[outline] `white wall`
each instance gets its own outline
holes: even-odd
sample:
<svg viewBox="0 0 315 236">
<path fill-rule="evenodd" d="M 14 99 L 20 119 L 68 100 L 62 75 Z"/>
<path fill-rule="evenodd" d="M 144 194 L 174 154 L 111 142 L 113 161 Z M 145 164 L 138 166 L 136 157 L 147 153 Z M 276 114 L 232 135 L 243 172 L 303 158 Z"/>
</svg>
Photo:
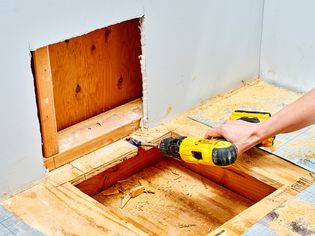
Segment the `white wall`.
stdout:
<svg viewBox="0 0 315 236">
<path fill-rule="evenodd" d="M 142 1 L 130 0 L 104 0 L 84 1 L 70 0 L 66 1 L 60 0 L 36 0 L 26 1 L 0 0 L 0 7 L 0 62 L 1 82 L 0 105 L 1 109 L 0 128 L 0 141 L 1 145 L 0 152 L 0 196 L 17 191 L 21 187 L 43 176 L 45 172 L 42 159 L 40 131 L 35 98 L 33 78 L 30 65 L 30 50 L 88 32 L 124 20 L 143 15 Z"/>
<path fill-rule="evenodd" d="M 146 45 L 145 52 L 147 65 L 146 69 L 148 77 L 147 89 L 148 93 L 147 102 L 149 121 L 151 126 L 168 119 L 181 112 L 216 94 L 239 85 L 241 80 L 255 79 L 259 73 L 259 60 L 263 1 L 257 0 L 214 0 L 184 1 L 150 0 L 145 7 L 145 29 Z"/>
<path fill-rule="evenodd" d="M 143 54 L 145 54 L 146 88 L 145 105 L 148 109 L 148 125 L 153 125 L 195 105 L 201 100 L 239 84 L 241 80 L 252 79 L 257 76 L 259 69 L 259 54 L 263 0 L 198 0 L 175 0 L 171 1 L 161 0 L 95 0 L 91 1 L 75 0 L 31 0 L 27 1 L 1 0 L 0 5 L 0 62 L 1 82 L 0 105 L 1 109 L 0 128 L 0 140 L 1 144 L 0 155 L 0 196 L 11 193 L 44 175 L 44 169 L 42 161 L 40 132 L 35 97 L 33 79 L 30 66 L 30 51 L 45 45 L 53 43 L 128 19 L 145 15 Z"/>
<path fill-rule="evenodd" d="M 314 31 L 315 16 L 314 12 L 315 8 L 315 1 L 311 0 L 265 0 L 263 30 L 261 61 L 261 74 L 263 79 L 283 86 L 302 91 L 306 91 L 315 87 L 315 29 Z"/>
</svg>

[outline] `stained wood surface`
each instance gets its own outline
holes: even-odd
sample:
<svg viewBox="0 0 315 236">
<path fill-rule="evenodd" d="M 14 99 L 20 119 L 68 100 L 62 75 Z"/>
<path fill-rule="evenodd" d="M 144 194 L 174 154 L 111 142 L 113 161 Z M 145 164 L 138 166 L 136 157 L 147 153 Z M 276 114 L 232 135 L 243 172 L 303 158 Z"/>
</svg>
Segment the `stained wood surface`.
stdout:
<svg viewBox="0 0 315 236">
<path fill-rule="evenodd" d="M 305 189 L 300 193 L 294 197 L 293 197 L 270 212 L 263 218 L 245 232 L 244 236 L 257 235 L 265 236 L 270 235 L 314 235 L 315 233 L 315 183 L 313 185 Z"/>
<path fill-rule="evenodd" d="M 51 170 L 68 163 L 82 156 L 128 135 L 139 128 L 140 124 L 140 120 L 142 117 L 142 99 L 138 99 L 96 116 L 58 132 L 60 152 L 53 156 L 44 160 L 47 168 Z"/>
<path fill-rule="evenodd" d="M 164 159 L 154 165 L 144 169 L 127 179 L 112 186 L 111 189 L 116 189 L 120 191 L 116 194 L 110 195 L 97 194 L 94 198 L 121 216 L 130 218 L 140 223 L 149 230 L 158 235 L 205 235 L 253 204 L 251 201 L 192 172 L 170 159 Z M 132 188 L 143 185 L 146 192 L 134 198 L 129 199 L 125 206 L 121 209 L 121 199 L 128 194 Z"/>
<path fill-rule="evenodd" d="M 57 134 L 57 128 L 55 112 L 55 108 L 53 90 L 52 76 L 50 62 L 50 57 L 48 47 L 43 47 L 33 52 L 33 64 L 35 81 L 37 98 L 37 104 L 39 113 L 41 132 L 42 139 L 43 145 L 43 156 L 48 157 L 58 153 L 59 150 Z"/>
<path fill-rule="evenodd" d="M 55 102 L 56 110 L 56 116 L 58 131 L 65 128 L 101 113 L 142 96 L 142 81 L 139 57 L 141 53 L 139 18 L 127 21 L 88 33 L 88 34 L 66 40 L 57 44 L 49 45 L 49 50 Z"/>
<path fill-rule="evenodd" d="M 256 223 L 262 218 L 275 209 L 280 205 L 284 203 L 304 190 L 311 185 L 315 183 L 315 175 L 306 172 L 306 174 L 298 177 L 295 181 L 288 185 L 284 185 L 276 191 L 244 211 L 237 216 L 233 218 L 209 234 L 214 236 L 219 235 L 229 235 L 234 236 L 243 234 L 244 232 Z M 293 218 L 289 216 L 290 217 L 282 218 L 281 227 L 283 231 L 285 227 L 290 232 L 290 223 Z M 302 205 L 301 210 L 308 212 L 309 208 Z M 283 216 L 287 213 L 284 209 Z M 263 235 L 263 232 L 257 235 Z"/>
</svg>

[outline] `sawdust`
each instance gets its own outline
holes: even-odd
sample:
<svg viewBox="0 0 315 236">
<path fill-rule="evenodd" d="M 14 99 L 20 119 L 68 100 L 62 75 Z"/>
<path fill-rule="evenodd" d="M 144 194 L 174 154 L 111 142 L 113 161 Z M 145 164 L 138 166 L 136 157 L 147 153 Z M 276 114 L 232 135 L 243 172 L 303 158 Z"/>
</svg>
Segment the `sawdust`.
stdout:
<svg viewBox="0 0 315 236">
<path fill-rule="evenodd" d="M 315 235 L 315 205 L 300 201 L 294 200 L 281 207 L 275 209 L 273 214 L 273 218 L 269 225 L 274 231 L 280 235 L 293 235 L 291 236 L 300 235 Z"/>
<path fill-rule="evenodd" d="M 120 193 L 109 196 L 105 196 L 101 193 L 94 196 L 95 199 L 125 217 L 130 218 L 144 225 L 158 235 L 164 234 L 181 235 L 205 235 L 253 204 L 246 199 L 182 167 L 174 161 L 167 159 L 161 161 L 156 164 L 145 169 L 130 177 L 124 182 L 116 184 L 110 188 L 118 189 Z M 120 208 L 121 198 L 127 195 L 131 188 L 139 185 L 144 186 L 145 190 L 141 195 L 130 199 L 123 209 Z"/>
<path fill-rule="evenodd" d="M 228 93 L 222 96 L 211 99 L 208 102 L 208 106 L 198 109 L 197 108 L 197 112 L 201 112 L 204 117 L 208 117 L 210 119 L 221 123 L 228 118 L 232 111 L 239 109 L 243 110 L 266 111 L 274 114 L 282 108 L 295 100 L 303 94 L 288 90 L 265 83 L 262 81 L 257 81 L 257 83 L 253 85 L 246 85 L 239 89 L 230 93 Z"/>
<path fill-rule="evenodd" d="M 187 117 L 199 115 L 212 121 L 216 126 L 222 123 L 228 118 L 232 111 L 239 109 L 247 110 L 266 111 L 274 114 L 282 108 L 299 98 L 303 94 L 301 93 L 292 91 L 266 83 L 259 79 L 258 79 L 251 83 L 247 83 L 239 88 L 212 98 L 204 102 L 197 107 L 179 116 L 168 124 L 169 127 L 176 127 L 183 130 L 191 130 L 190 126 L 197 123 L 188 119 Z M 199 125 L 200 130 L 192 130 L 198 135 L 203 135 L 207 128 L 205 125 Z"/>
</svg>

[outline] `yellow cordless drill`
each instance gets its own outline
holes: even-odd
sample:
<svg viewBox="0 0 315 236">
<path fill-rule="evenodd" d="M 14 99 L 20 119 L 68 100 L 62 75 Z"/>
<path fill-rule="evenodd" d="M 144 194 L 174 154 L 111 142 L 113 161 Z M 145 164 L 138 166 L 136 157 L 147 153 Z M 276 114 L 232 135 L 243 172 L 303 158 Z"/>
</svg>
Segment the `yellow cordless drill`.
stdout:
<svg viewBox="0 0 315 236">
<path fill-rule="evenodd" d="M 128 141 L 137 146 L 151 146 L 159 148 L 160 152 L 167 156 L 171 156 L 189 163 L 194 163 L 206 165 L 217 166 L 227 166 L 232 164 L 236 161 L 237 157 L 237 149 L 235 145 L 227 141 L 223 138 L 217 138 L 207 139 L 191 137 L 180 136 L 173 138 L 166 138 L 161 140 L 159 144 L 145 143 L 133 140 Z M 235 110 L 228 119 L 233 120 L 241 120 L 249 122 L 256 123 L 260 122 L 270 117 L 270 113 L 264 112 L 251 111 L 239 110 Z M 266 146 L 268 147 L 273 145 L 274 137 L 273 137 L 266 140 L 258 145 Z"/>
</svg>

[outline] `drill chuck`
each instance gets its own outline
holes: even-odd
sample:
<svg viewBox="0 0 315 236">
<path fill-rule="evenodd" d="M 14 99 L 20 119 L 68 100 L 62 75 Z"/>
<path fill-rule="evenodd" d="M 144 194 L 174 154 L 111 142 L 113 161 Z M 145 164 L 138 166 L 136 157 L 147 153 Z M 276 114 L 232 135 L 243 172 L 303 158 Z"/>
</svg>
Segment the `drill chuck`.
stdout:
<svg viewBox="0 0 315 236">
<path fill-rule="evenodd" d="M 186 137 L 182 136 L 180 136 L 176 138 L 166 138 L 160 141 L 159 148 L 160 152 L 167 156 L 174 157 L 178 159 L 181 159 L 179 149 L 180 145 L 182 142 Z"/>
</svg>

